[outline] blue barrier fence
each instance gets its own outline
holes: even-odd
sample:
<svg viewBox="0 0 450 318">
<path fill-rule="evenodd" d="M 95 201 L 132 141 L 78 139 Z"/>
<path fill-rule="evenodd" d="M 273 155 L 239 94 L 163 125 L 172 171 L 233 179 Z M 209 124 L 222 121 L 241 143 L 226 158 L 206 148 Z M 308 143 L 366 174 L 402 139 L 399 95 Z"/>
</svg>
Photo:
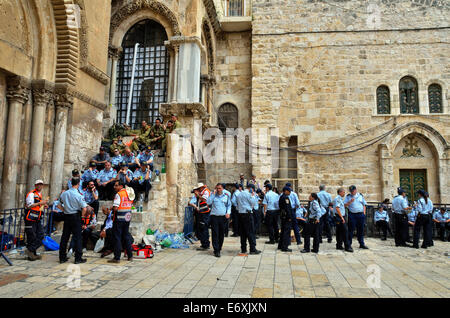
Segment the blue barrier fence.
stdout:
<svg viewBox="0 0 450 318">
<path fill-rule="evenodd" d="M 8 209 L 0 211 L 0 256 L 11 266 L 13 265 L 11 261 L 8 257 L 8 254 L 13 250 L 15 250 L 25 246 L 25 234 L 24 232 L 25 228 L 24 224 L 25 208 L 16 208 L 14 209 Z M 42 214 L 40 221 L 43 227 L 45 235 L 50 235 L 53 229 L 53 215 L 49 209 L 45 209 Z"/>
</svg>

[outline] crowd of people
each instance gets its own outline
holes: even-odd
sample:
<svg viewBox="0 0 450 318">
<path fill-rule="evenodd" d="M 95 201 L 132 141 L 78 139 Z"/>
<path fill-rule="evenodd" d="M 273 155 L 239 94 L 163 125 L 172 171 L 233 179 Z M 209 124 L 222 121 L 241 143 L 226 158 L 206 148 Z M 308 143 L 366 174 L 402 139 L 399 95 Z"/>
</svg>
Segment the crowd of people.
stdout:
<svg viewBox="0 0 450 318">
<path fill-rule="evenodd" d="M 369 248 L 364 241 L 364 232 L 367 221 L 367 203 L 363 196 L 354 185 L 350 186 L 347 194 L 345 188 L 339 188 L 335 197 L 326 191 L 325 185 L 320 185 L 319 192 L 310 194 L 307 205 L 301 204 L 297 194 L 293 189 L 291 183 L 286 183 L 280 193 L 267 179 L 261 188 L 254 174 L 246 183 L 242 173 L 239 180 L 231 186 L 231 192 L 226 189 L 226 184 L 218 183 L 212 193 L 205 184 L 199 184 L 192 191 L 193 195 L 188 204 L 194 211 L 195 236 L 199 239 L 201 245 L 197 250 L 206 251 L 212 244 L 214 256 L 220 257 L 224 239 L 227 235 L 230 227 L 234 233 L 230 236 L 240 237 L 241 253 L 247 254 L 247 241 L 250 254 L 259 254 L 256 244 L 262 222 L 266 225 L 269 239 L 265 244 L 278 244 L 278 249 L 284 252 L 293 252 L 290 248 L 292 230 L 297 245 L 304 244 L 301 253 L 318 252 L 325 235 L 328 243 L 332 243 L 332 223 L 335 227 L 336 249 L 353 253 L 352 242 L 355 231 L 360 250 Z M 422 249 L 433 246 L 433 223 L 439 232 L 442 241 L 450 241 L 450 216 L 444 207 L 434 211 L 433 204 L 425 190 L 418 190 L 419 201 L 409 203 L 405 190 L 398 188 L 398 196 L 394 197 L 391 208 L 386 200 L 378 205 L 373 215 L 373 221 L 381 233 L 381 240 L 386 240 L 388 232 L 392 235 L 388 211 L 394 214 L 394 231 L 395 245 L 419 248 L 420 232 L 423 231 Z M 413 227 L 413 240 L 409 234 L 409 227 Z M 209 239 L 209 228 L 211 228 L 211 243 Z M 311 237 L 313 242 L 311 247 Z"/>
</svg>

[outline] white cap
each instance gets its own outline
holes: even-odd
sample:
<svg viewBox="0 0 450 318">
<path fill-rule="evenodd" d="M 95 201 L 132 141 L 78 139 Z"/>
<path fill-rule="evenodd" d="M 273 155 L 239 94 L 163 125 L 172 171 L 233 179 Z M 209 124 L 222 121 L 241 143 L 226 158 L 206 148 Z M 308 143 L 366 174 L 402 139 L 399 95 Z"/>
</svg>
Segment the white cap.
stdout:
<svg viewBox="0 0 450 318">
<path fill-rule="evenodd" d="M 38 179 L 37 181 L 36 179 L 35 185 L 40 184 L 44 184 L 44 182 L 42 180 Z"/>
<path fill-rule="evenodd" d="M 198 183 L 196 188 L 193 189 L 197 189 L 202 187 L 205 185 L 202 183 Z"/>
</svg>

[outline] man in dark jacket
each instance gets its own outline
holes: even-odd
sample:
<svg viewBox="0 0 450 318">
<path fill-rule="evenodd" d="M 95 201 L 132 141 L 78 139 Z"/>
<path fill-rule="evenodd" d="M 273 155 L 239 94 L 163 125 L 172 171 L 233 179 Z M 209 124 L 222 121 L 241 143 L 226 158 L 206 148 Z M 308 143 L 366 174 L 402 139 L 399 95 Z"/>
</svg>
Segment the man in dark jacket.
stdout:
<svg viewBox="0 0 450 318">
<path fill-rule="evenodd" d="M 290 199 L 291 188 L 287 187 L 283 187 L 283 193 L 280 197 L 279 202 L 280 215 L 281 223 L 281 230 L 279 243 L 277 248 L 284 252 L 292 252 L 292 249 L 288 248 L 290 244 L 290 233 L 292 226 L 292 217 L 295 213 L 292 208 L 291 204 Z"/>
</svg>

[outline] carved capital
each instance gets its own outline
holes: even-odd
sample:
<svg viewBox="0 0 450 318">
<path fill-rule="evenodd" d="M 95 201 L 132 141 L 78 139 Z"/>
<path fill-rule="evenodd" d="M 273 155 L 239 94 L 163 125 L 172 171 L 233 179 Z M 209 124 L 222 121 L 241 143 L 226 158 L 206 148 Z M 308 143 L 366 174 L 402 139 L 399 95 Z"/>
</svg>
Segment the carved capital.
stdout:
<svg viewBox="0 0 450 318">
<path fill-rule="evenodd" d="M 195 36 L 184 36 L 178 35 L 180 36 L 174 36 L 172 37 L 168 40 L 164 42 L 165 46 L 169 49 L 174 50 L 177 54 L 179 50 L 179 46 L 183 43 L 196 43 L 197 45 L 203 53 L 204 54 L 206 55 L 206 50 L 205 46 L 201 43 L 201 39 L 199 37 Z"/>
<path fill-rule="evenodd" d="M 14 101 L 24 104 L 28 101 L 30 89 L 31 85 L 29 80 L 24 78 L 20 76 L 15 76 L 7 78 L 7 92 L 6 96 L 10 103 Z"/>
<path fill-rule="evenodd" d="M 68 109 L 72 108 L 74 98 L 68 93 L 56 93 L 55 98 L 55 104 L 57 108 L 68 108 Z"/>
<path fill-rule="evenodd" d="M 45 80 L 36 80 L 32 82 L 33 101 L 35 106 L 43 106 L 45 107 L 54 97 L 53 90 L 54 92 L 54 84 Z"/>
<path fill-rule="evenodd" d="M 124 48 L 120 47 L 109 46 L 108 51 L 108 56 L 113 59 L 120 59 L 123 53 L 123 49 Z"/>
</svg>

